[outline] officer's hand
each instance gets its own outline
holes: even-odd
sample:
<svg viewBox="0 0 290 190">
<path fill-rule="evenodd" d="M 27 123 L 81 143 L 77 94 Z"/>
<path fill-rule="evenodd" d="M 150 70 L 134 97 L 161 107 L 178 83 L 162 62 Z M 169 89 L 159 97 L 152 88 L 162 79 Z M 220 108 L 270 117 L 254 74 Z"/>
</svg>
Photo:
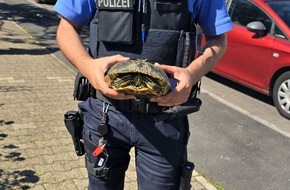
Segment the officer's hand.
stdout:
<svg viewBox="0 0 290 190">
<path fill-rule="evenodd" d="M 191 82 L 192 80 L 190 74 L 187 69 L 179 67 L 173 66 L 164 65 L 158 64 L 154 64 L 157 66 L 173 77 L 177 82 L 177 86 L 176 87 L 172 89 L 172 91 L 163 96 L 159 97 L 154 97 L 150 99 L 150 101 L 159 103 L 158 104 L 158 105 L 163 106 L 173 106 L 181 104 L 187 101 L 188 98 L 190 94 L 192 86 L 195 85 Z"/>
<path fill-rule="evenodd" d="M 135 98 L 134 96 L 130 95 L 125 95 L 124 93 L 120 93 L 110 88 L 108 84 L 106 83 L 105 78 L 105 73 L 112 65 L 117 64 L 119 63 L 117 62 L 127 61 L 130 59 L 129 58 L 121 56 L 122 55 L 113 55 L 115 56 L 110 56 L 96 59 L 95 58 L 94 63 L 90 69 L 89 73 L 90 73 L 88 78 L 90 82 L 94 87 L 94 88 L 100 92 L 104 95 L 114 99 L 124 100 L 127 99 L 131 99 Z"/>
</svg>

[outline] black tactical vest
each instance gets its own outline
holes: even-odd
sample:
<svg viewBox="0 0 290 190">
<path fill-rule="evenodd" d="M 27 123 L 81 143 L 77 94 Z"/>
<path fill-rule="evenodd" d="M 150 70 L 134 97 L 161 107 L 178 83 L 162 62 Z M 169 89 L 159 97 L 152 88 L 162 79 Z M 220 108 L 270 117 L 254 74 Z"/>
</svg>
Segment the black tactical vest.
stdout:
<svg viewBox="0 0 290 190">
<path fill-rule="evenodd" d="M 90 53 L 94 58 L 118 54 L 129 57 L 132 59 L 146 59 L 152 63 L 157 62 L 163 64 L 180 66 L 184 67 L 193 60 L 196 49 L 196 28 L 192 21 L 192 16 L 188 8 L 188 0 L 176 0 L 172 1 L 164 0 L 97 0 L 97 9 L 95 15 L 90 24 Z"/>
</svg>

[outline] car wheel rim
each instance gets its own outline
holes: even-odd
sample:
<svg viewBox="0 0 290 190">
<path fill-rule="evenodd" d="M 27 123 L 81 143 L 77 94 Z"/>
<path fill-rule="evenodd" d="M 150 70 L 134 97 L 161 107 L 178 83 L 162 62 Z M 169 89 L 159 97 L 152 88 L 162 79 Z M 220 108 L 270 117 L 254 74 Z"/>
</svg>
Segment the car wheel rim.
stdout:
<svg viewBox="0 0 290 190">
<path fill-rule="evenodd" d="M 279 88 L 278 93 L 278 100 L 281 107 L 282 108 L 288 113 L 290 113 L 290 79 L 285 81 L 284 81 Z"/>
</svg>

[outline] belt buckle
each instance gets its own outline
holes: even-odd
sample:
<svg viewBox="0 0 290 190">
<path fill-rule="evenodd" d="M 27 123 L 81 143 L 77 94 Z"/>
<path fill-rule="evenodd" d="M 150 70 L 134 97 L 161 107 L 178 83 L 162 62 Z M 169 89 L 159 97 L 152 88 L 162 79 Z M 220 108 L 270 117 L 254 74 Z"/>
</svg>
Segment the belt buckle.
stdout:
<svg viewBox="0 0 290 190">
<path fill-rule="evenodd" d="M 131 104 L 131 110 L 134 111 L 141 113 L 148 113 L 149 109 L 148 108 L 148 103 L 145 99 L 141 99 L 137 98 L 138 99 L 132 99 Z"/>
</svg>

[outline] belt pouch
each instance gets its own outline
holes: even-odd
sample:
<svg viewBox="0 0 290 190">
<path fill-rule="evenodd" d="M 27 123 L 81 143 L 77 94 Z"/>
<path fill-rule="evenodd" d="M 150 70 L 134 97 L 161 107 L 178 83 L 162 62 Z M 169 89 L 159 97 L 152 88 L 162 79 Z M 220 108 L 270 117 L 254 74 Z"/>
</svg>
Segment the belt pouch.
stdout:
<svg viewBox="0 0 290 190">
<path fill-rule="evenodd" d="M 90 84 L 88 80 L 82 73 L 78 72 L 75 79 L 75 83 L 73 95 L 74 99 L 78 100 L 79 101 L 85 101 L 90 97 L 95 97 L 96 92 L 92 85 Z"/>
<path fill-rule="evenodd" d="M 125 44 L 131 44 L 135 42 L 137 34 L 136 33 L 136 14 L 134 8 L 133 0 L 97 0 L 98 6 L 98 40 L 104 42 L 118 43 Z"/>
</svg>

